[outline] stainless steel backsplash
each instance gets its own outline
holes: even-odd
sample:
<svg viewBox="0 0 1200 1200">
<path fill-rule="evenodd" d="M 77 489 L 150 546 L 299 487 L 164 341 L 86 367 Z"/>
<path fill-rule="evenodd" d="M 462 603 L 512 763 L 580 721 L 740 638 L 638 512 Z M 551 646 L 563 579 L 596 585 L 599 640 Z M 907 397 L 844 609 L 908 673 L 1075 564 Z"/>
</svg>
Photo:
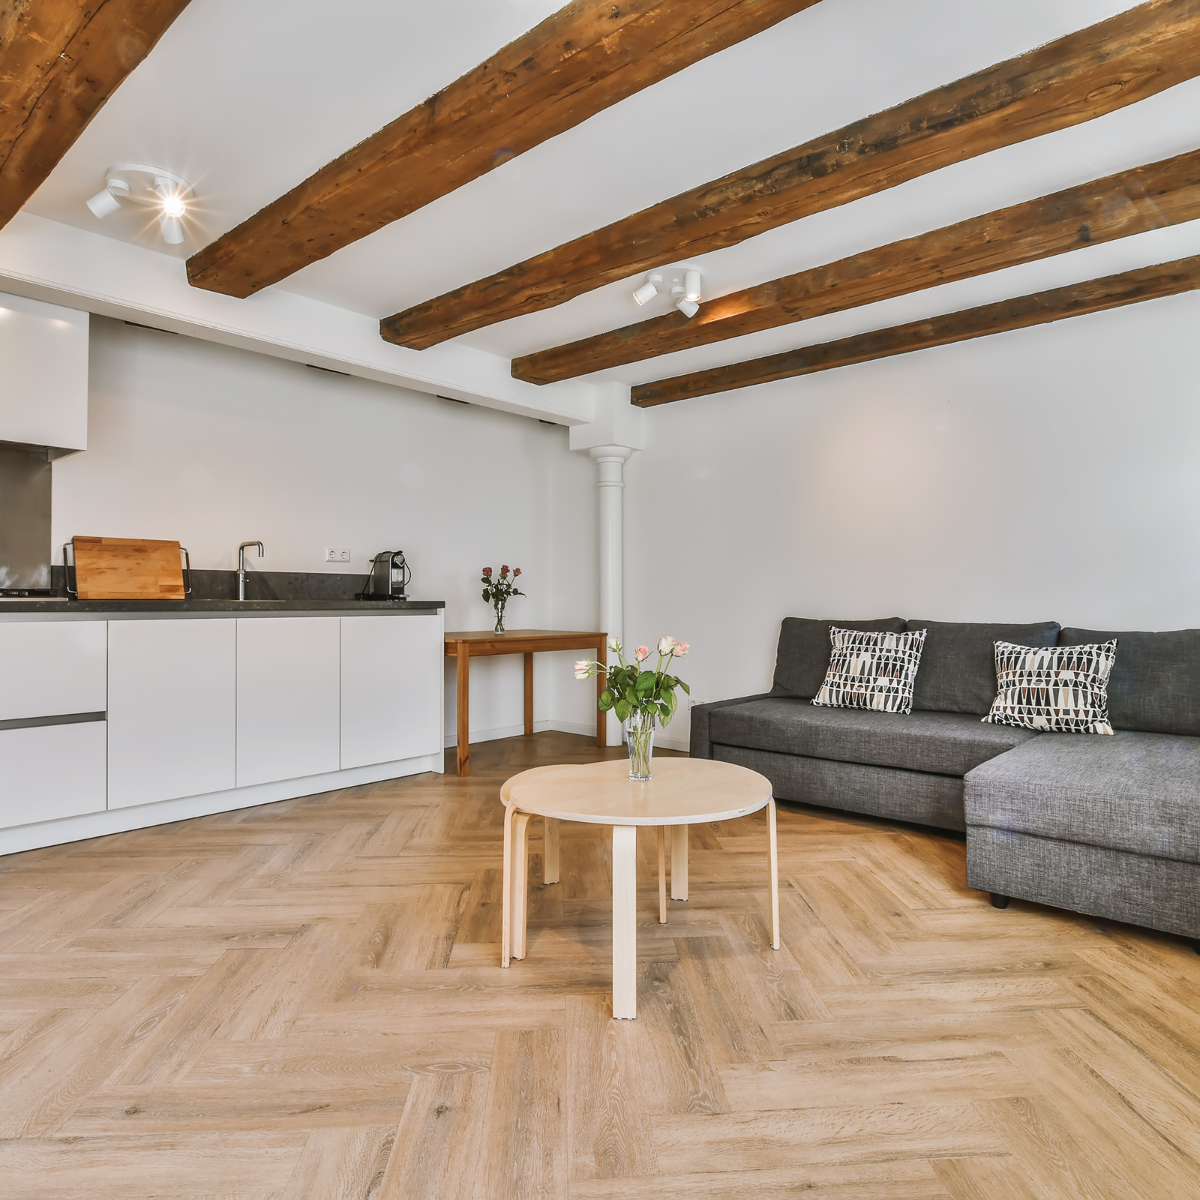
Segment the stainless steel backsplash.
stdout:
<svg viewBox="0 0 1200 1200">
<path fill-rule="evenodd" d="M 52 466 L 46 450 L 0 442 L 0 589 L 49 589 L 51 585 L 51 522 Z"/>
</svg>

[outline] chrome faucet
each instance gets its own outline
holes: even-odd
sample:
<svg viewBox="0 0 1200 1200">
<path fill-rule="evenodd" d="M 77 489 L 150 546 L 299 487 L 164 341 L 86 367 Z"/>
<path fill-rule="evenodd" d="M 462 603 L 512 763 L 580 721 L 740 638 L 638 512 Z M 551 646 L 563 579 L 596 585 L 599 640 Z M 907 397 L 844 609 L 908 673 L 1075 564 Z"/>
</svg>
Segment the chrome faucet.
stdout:
<svg viewBox="0 0 1200 1200">
<path fill-rule="evenodd" d="M 247 548 L 258 547 L 258 558 L 264 557 L 264 549 L 262 541 L 248 541 L 240 544 L 238 550 L 238 601 L 244 601 L 247 578 L 247 573 L 245 563 L 245 552 Z"/>
</svg>

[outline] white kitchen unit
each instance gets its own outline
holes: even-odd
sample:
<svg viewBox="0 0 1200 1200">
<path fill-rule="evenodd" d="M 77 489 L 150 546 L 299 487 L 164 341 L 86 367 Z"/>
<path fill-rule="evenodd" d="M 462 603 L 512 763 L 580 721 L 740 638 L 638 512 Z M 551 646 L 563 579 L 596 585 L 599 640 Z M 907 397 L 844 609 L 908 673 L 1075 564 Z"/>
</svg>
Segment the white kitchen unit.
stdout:
<svg viewBox="0 0 1200 1200">
<path fill-rule="evenodd" d="M 231 789 L 236 786 L 237 708 L 237 622 L 233 620 L 116 620 L 108 622 L 109 700 L 108 807 L 118 808 Z"/>
<path fill-rule="evenodd" d="M 85 622 L 28 622 L 0 624 L 0 721 L 61 715 L 103 712 L 107 709 L 107 622 L 101 620 Z"/>
<path fill-rule="evenodd" d="M 340 618 L 334 617 L 266 617 L 237 620 L 237 787 L 302 776 L 315 775 L 340 770 Z"/>
<path fill-rule="evenodd" d="M 0 440 L 53 448 L 61 453 L 87 448 L 89 357 L 89 313 L 5 293 L 0 296 L 0 414 Z"/>
<path fill-rule="evenodd" d="M 367 616 L 341 617 L 341 720 L 340 763 L 342 769 L 407 758 L 424 753 L 442 737 L 442 710 L 430 704 L 430 696 L 442 697 L 444 642 L 439 622 L 408 620 L 382 620 Z"/>
<path fill-rule="evenodd" d="M 0 826 L 27 826 L 105 811 L 105 789 L 106 725 L 101 719 L 86 722 L 21 727 L 0 730 Z"/>
<path fill-rule="evenodd" d="M 283 611 L 186 604 L 108 605 L 19 601 L 0 610 L 0 855 L 409 775 L 443 769 L 443 616 L 435 602 L 365 608 L 353 603 L 317 613 L 280 605 Z"/>
</svg>

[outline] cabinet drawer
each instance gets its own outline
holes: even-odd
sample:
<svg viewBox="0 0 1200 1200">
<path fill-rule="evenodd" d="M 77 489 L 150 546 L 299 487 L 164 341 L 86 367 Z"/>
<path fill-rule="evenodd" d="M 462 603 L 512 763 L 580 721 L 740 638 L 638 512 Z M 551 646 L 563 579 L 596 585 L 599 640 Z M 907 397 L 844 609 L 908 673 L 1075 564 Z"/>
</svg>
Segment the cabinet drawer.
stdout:
<svg viewBox="0 0 1200 1200">
<path fill-rule="evenodd" d="M 10 827 L 103 811 L 106 806 L 106 723 L 102 721 L 4 730 L 0 731 L 0 827 Z"/>
<path fill-rule="evenodd" d="M 107 621 L 62 621 L 0 623 L 0 720 L 105 711 L 107 707 Z"/>
</svg>

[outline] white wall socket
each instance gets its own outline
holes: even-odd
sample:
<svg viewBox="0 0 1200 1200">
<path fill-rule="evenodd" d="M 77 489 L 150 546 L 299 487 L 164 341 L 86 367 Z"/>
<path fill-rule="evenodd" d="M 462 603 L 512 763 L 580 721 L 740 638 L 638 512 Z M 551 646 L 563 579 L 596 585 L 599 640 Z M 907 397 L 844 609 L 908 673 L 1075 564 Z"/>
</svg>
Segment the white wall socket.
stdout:
<svg viewBox="0 0 1200 1200">
<path fill-rule="evenodd" d="M 344 563 L 348 564 L 351 560 L 351 556 L 349 548 L 325 548 L 325 554 L 324 561 L 329 562 Z"/>
</svg>

